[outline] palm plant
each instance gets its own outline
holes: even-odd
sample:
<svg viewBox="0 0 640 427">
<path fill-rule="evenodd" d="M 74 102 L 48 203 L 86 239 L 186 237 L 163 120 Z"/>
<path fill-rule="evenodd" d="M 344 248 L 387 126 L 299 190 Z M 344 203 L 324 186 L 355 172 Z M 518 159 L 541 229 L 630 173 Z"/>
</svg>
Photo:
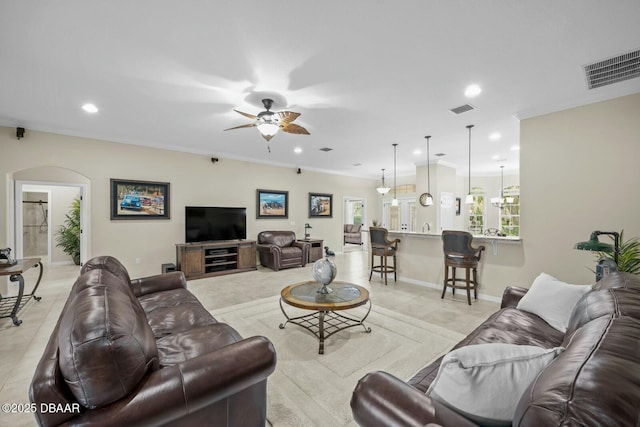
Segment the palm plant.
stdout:
<svg viewBox="0 0 640 427">
<path fill-rule="evenodd" d="M 56 232 L 56 237 L 57 247 L 60 247 L 66 253 L 71 256 L 76 265 L 80 265 L 80 199 L 78 198 L 73 200 L 70 211 L 66 214 L 64 224 L 60 226 Z"/>
<path fill-rule="evenodd" d="M 640 274 L 640 241 L 636 236 L 626 241 L 625 241 L 623 236 L 624 230 L 620 232 L 619 242 L 618 263 L 618 271 L 628 272 L 635 274 Z M 599 256 L 614 260 L 614 248 L 611 251 L 599 252 Z M 609 237 L 613 240 L 612 236 Z"/>
</svg>

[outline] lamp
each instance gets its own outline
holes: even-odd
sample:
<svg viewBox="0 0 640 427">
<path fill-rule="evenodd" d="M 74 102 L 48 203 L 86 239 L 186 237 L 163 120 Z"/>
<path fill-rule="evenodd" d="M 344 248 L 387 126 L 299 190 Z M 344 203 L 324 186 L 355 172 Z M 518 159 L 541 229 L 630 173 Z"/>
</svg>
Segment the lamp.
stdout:
<svg viewBox="0 0 640 427">
<path fill-rule="evenodd" d="M 384 174 L 385 169 L 383 167 L 382 170 L 382 182 L 380 186 L 375 189 L 382 195 L 384 195 L 390 191 L 390 189 L 389 187 L 385 185 L 385 181 Z"/>
<path fill-rule="evenodd" d="M 604 276 L 611 271 L 615 271 L 617 268 L 619 253 L 619 232 L 612 232 L 592 231 L 589 241 L 579 242 L 575 244 L 574 249 L 583 250 L 603 252 L 611 252 L 613 249 L 614 255 L 613 264 L 608 258 L 601 258 L 598 262 L 596 269 L 596 281 L 600 280 Z M 614 247 L 610 244 L 600 242 L 598 239 L 598 235 L 611 235 L 614 239 Z"/>
<path fill-rule="evenodd" d="M 503 208 L 505 204 L 512 204 L 514 201 L 514 199 L 510 197 L 506 198 L 504 196 L 504 192 L 503 173 L 504 165 L 500 165 L 501 171 L 501 184 L 500 197 L 492 198 L 491 199 L 491 203 L 494 207 Z"/>
<path fill-rule="evenodd" d="M 262 101 L 266 111 L 260 112 L 257 117 L 257 128 L 263 136 L 268 141 L 277 133 L 280 128 L 279 123 L 279 118 L 278 114 L 271 111 L 270 110 L 274 101 L 270 99 L 263 99 Z"/>
<path fill-rule="evenodd" d="M 466 127 L 469 131 L 469 157 L 468 178 L 468 191 L 469 191 L 465 199 L 465 203 L 468 204 L 472 204 L 473 202 L 473 197 L 471 193 L 471 175 L 470 171 L 471 165 L 471 129 L 475 126 L 473 125 L 467 125 Z"/>
<path fill-rule="evenodd" d="M 433 205 L 433 198 L 430 192 L 430 158 L 429 147 L 429 143 L 431 136 L 424 136 L 427 140 L 427 157 L 428 179 L 428 190 L 426 194 L 426 198 L 425 205 L 429 206 Z"/>
<path fill-rule="evenodd" d="M 394 196 L 392 202 L 392 206 L 398 206 L 398 201 L 396 195 L 397 188 L 396 183 L 396 155 L 397 143 L 393 143 L 395 144 L 392 144 L 394 148 Z"/>
<path fill-rule="evenodd" d="M 309 223 L 305 223 L 305 230 L 304 239 L 307 240 L 310 238 L 310 234 L 307 230 L 312 228 Z"/>
</svg>

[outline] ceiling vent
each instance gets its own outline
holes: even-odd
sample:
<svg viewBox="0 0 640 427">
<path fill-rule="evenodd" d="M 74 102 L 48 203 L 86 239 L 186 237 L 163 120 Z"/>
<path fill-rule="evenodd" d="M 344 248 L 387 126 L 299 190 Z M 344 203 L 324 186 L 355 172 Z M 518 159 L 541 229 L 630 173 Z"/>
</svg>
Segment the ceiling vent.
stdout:
<svg viewBox="0 0 640 427">
<path fill-rule="evenodd" d="M 327 147 L 323 147 L 325 148 L 321 148 L 320 151 L 328 152 L 333 150 L 334 149 Z"/>
<path fill-rule="evenodd" d="M 636 50 L 624 54 L 584 66 L 587 82 L 589 89 L 593 89 L 640 76 L 640 50 Z"/>
<path fill-rule="evenodd" d="M 463 105 L 449 110 L 455 114 L 460 114 L 465 112 L 470 111 L 475 109 L 475 107 L 469 104 L 465 104 Z"/>
</svg>

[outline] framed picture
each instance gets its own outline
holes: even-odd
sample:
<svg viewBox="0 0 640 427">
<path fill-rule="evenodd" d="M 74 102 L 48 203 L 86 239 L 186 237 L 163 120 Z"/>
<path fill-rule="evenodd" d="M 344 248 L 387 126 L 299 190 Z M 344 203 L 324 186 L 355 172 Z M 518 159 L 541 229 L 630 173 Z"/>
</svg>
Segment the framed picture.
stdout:
<svg viewBox="0 0 640 427">
<path fill-rule="evenodd" d="M 332 218 L 332 194 L 309 193 L 309 217 L 325 217 Z"/>
<path fill-rule="evenodd" d="M 288 218 L 288 191 L 282 191 L 258 189 L 257 191 L 256 204 L 256 218 Z"/>
<path fill-rule="evenodd" d="M 461 198 L 457 197 L 456 198 L 455 200 L 456 216 L 459 216 L 461 213 Z"/>
<path fill-rule="evenodd" d="M 111 220 L 137 219 L 170 219 L 170 184 L 165 182 L 138 181 L 117 179 L 110 179 L 110 216 Z"/>
</svg>

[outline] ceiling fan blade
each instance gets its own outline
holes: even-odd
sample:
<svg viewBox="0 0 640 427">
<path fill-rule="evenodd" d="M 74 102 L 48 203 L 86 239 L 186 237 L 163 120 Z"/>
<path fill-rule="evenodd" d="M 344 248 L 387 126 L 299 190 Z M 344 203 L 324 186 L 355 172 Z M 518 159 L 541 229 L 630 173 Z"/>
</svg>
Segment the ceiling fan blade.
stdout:
<svg viewBox="0 0 640 427">
<path fill-rule="evenodd" d="M 251 123 L 249 124 L 241 125 L 234 127 L 226 129 L 225 130 L 225 131 L 230 130 L 238 129 L 242 128 L 255 127 L 256 125 L 256 123 Z"/>
<path fill-rule="evenodd" d="M 284 132 L 295 134 L 302 134 L 309 135 L 309 133 L 304 127 L 291 123 L 283 123 L 281 126 L 281 130 Z"/>
<path fill-rule="evenodd" d="M 250 119 L 255 120 L 257 119 L 257 116 L 247 113 L 237 110 L 232 110 Z"/>
<path fill-rule="evenodd" d="M 294 121 L 296 118 L 300 116 L 300 113 L 293 112 L 289 111 L 281 111 L 283 112 L 278 112 L 276 113 L 281 121 L 285 123 L 289 123 Z"/>
</svg>

